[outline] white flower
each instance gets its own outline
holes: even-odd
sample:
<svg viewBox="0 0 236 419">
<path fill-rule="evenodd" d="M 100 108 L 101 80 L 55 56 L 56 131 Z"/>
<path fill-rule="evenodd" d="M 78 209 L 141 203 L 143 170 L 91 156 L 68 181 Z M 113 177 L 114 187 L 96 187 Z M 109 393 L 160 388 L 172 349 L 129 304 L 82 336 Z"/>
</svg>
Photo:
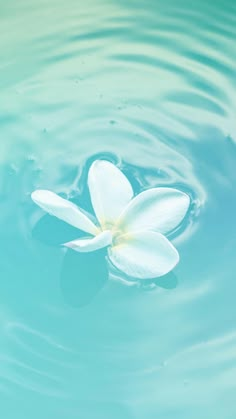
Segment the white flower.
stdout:
<svg viewBox="0 0 236 419">
<path fill-rule="evenodd" d="M 179 261 L 179 253 L 164 235 L 177 227 L 183 219 L 189 207 L 190 199 L 186 194 L 176 189 L 163 187 L 149 189 L 134 197 L 132 186 L 123 173 L 113 164 L 104 160 L 96 160 L 90 167 L 88 175 L 88 185 L 92 203 L 97 219 L 97 225 L 79 208 L 74 204 L 47 190 L 37 190 L 32 193 L 32 200 L 44 210 L 75 227 L 89 234 L 86 237 L 63 244 L 79 252 L 90 252 L 108 246 L 108 256 L 112 264 L 121 271 L 130 276 L 142 279 L 154 278 L 165 274 L 172 270 Z"/>
</svg>

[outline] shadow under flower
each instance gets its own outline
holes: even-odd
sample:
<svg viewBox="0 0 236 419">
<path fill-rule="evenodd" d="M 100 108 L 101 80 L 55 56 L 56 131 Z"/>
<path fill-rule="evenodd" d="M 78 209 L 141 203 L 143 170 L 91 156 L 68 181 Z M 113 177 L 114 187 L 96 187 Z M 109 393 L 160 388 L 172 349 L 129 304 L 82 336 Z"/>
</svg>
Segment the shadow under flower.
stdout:
<svg viewBox="0 0 236 419">
<path fill-rule="evenodd" d="M 41 242 L 49 246 L 58 246 L 69 241 L 79 238 L 85 234 L 76 228 L 62 221 L 57 218 L 47 214 L 38 220 L 34 227 L 32 231 L 32 237 L 36 240 Z"/>
<path fill-rule="evenodd" d="M 169 273 L 161 277 L 159 277 L 147 280 L 142 280 L 139 282 L 139 286 L 143 289 L 149 291 L 151 291 L 157 288 L 157 287 L 169 290 L 176 288 L 178 284 L 178 280 L 176 276 L 173 272 L 169 272 Z"/>
<path fill-rule="evenodd" d="M 178 284 L 178 280 L 176 275 L 172 272 L 169 272 L 169 273 L 161 277 L 155 278 L 152 282 L 157 286 L 166 289 L 172 289 L 176 288 Z"/>
<path fill-rule="evenodd" d="M 82 307 L 90 303 L 93 299 L 104 286 L 108 279 L 108 268 L 106 258 L 106 251 L 102 249 L 94 252 L 84 253 L 79 253 L 69 249 L 66 253 L 63 263 L 60 280 L 62 293 L 66 303 L 75 308 Z"/>
<path fill-rule="evenodd" d="M 178 284 L 178 279 L 174 272 L 172 271 L 163 276 L 149 279 L 140 279 L 135 277 L 131 277 L 123 273 L 121 277 L 121 272 L 116 269 L 113 264 L 109 263 L 109 269 L 111 273 L 111 278 L 116 281 L 118 281 L 125 285 L 130 286 L 137 287 L 149 291 L 156 289 L 157 287 L 170 290 L 176 288 Z"/>
<path fill-rule="evenodd" d="M 108 268 L 106 258 L 107 251 L 103 249 L 94 252 L 84 253 L 79 253 L 69 249 L 65 253 L 60 276 L 60 281 L 63 298 L 67 304 L 75 308 L 82 307 L 90 303 L 105 284 L 108 279 Z M 64 243 L 84 236 L 83 232 L 50 215 L 45 215 L 37 222 L 32 231 L 32 237 L 36 240 L 48 246 L 60 246 Z"/>
</svg>

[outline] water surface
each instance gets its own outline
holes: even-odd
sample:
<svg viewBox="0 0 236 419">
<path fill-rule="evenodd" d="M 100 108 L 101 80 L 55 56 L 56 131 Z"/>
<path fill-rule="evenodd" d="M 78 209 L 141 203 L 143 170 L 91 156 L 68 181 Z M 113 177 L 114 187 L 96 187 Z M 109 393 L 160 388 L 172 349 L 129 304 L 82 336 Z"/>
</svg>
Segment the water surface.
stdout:
<svg viewBox="0 0 236 419">
<path fill-rule="evenodd" d="M 21 0 L 9 0 L 0 5 L 1 49 L 0 80 L 1 91 L 0 118 L 0 228 L 1 234 L 0 279 L 0 406 L 1 416 L 7 419 L 45 418 L 122 419 L 164 419 L 235 418 L 236 364 L 235 294 L 236 202 L 235 193 L 236 129 L 235 116 L 236 110 L 235 79 L 236 57 L 236 5 L 233 0 L 203 1 L 129 1 Z M 175 186 L 191 195 L 191 211 L 174 241 L 182 259 L 173 274 L 150 287 L 143 284 L 129 286 L 113 279 L 106 280 L 106 269 L 97 254 L 87 266 L 96 266 L 96 273 L 86 271 L 86 264 L 70 254 L 66 256 L 58 244 L 62 235 L 75 233 L 52 224 L 31 201 L 30 194 L 35 188 L 47 188 L 89 207 L 86 179 L 88 168 L 93 159 L 106 158 L 120 165 L 132 182 L 136 191 L 155 186 Z M 94 285 L 88 286 L 87 275 Z"/>
</svg>

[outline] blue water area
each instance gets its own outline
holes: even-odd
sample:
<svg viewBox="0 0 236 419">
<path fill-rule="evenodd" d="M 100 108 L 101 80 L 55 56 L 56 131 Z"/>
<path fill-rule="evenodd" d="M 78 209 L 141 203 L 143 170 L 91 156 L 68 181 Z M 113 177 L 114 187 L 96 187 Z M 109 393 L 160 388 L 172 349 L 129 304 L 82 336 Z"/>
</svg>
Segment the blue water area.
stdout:
<svg viewBox="0 0 236 419">
<path fill-rule="evenodd" d="M 0 114 L 0 417 L 6 419 L 158 419 L 236 419 L 236 330 L 235 326 L 236 262 L 236 93 L 236 4 L 234 0 L 199 1 L 151 0 L 88 0 L 84 2 L 77 0 L 9 0 L 0 4 L 1 50 L 0 75 L 1 97 Z M 190 211 L 172 241 L 180 253 L 180 262 L 171 274 L 153 281 L 128 281 L 108 271 L 102 251 L 81 256 L 70 249 L 67 253 L 60 243 L 77 237 L 75 230 L 45 213 L 32 202 L 30 195 L 37 188 L 49 189 L 81 205 L 87 210 L 91 209 L 87 185 L 87 173 L 92 162 L 98 158 L 108 159 L 118 165 L 130 180 L 136 193 L 155 186 L 175 187 L 189 194 L 191 201 Z"/>
</svg>

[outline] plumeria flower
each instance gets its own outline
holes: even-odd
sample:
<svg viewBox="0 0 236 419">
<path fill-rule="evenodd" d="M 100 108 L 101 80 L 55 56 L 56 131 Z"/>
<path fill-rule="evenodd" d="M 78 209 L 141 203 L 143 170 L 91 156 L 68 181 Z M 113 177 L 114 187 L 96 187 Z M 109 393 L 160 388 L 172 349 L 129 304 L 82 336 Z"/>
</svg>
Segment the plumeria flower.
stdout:
<svg viewBox="0 0 236 419">
<path fill-rule="evenodd" d="M 92 204 L 96 217 L 96 221 L 73 203 L 48 190 L 37 190 L 32 193 L 32 200 L 48 213 L 87 233 L 84 238 L 76 239 L 63 245 L 78 252 L 89 252 L 108 247 L 108 260 L 120 271 L 131 277 L 142 279 L 155 278 L 166 274 L 174 268 L 179 260 L 179 255 L 176 249 L 165 236 L 177 227 L 186 215 L 190 202 L 189 196 L 176 189 L 164 187 L 153 188 L 146 190 L 135 196 L 131 184 L 124 174 L 111 162 L 103 160 L 96 160 L 91 165 L 88 175 L 88 185 Z"/>
</svg>

